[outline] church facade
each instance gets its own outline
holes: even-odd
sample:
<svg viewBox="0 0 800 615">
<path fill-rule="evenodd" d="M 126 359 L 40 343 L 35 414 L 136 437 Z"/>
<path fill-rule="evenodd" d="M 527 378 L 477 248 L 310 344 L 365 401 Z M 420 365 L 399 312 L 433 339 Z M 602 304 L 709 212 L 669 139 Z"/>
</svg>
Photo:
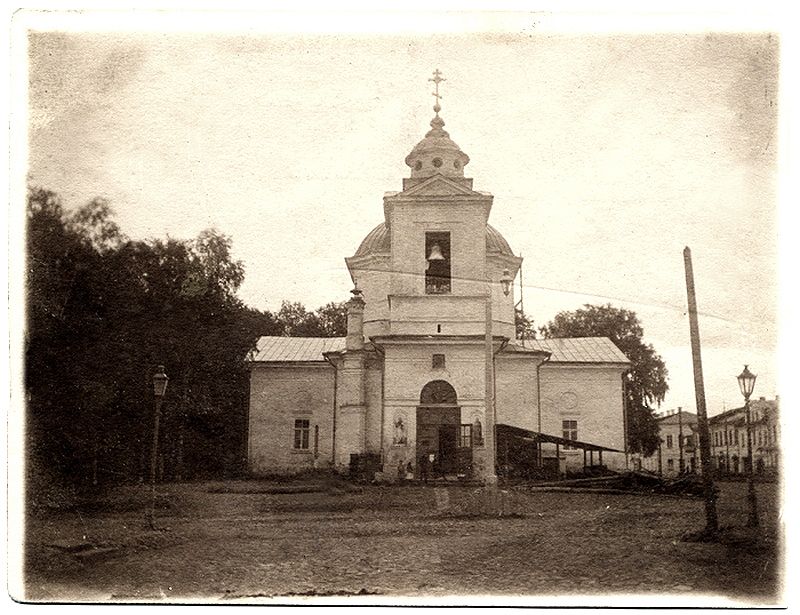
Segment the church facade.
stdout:
<svg viewBox="0 0 800 615">
<path fill-rule="evenodd" d="M 347 470 L 356 455 L 371 455 L 387 480 L 431 470 L 443 476 L 465 476 L 491 482 L 504 459 L 496 442 L 494 426 L 510 426 L 525 439 L 537 442 L 538 459 L 563 472 L 586 463 L 586 454 L 605 451 L 604 465 L 618 468 L 626 463 L 623 376 L 630 362 L 608 338 L 516 340 L 513 282 L 522 264 L 501 234 L 488 223 L 493 204 L 493 195 L 473 189 L 473 181 L 463 174 L 469 159 L 445 132 L 438 101 L 430 130 L 404 160 L 411 170 L 400 191 L 384 194 L 382 222 L 369 232 L 353 255 L 345 260 L 355 287 L 348 306 L 347 336 L 343 338 L 262 337 L 251 358 L 248 451 L 249 470 L 255 475 L 295 472 L 316 466 Z"/>
</svg>

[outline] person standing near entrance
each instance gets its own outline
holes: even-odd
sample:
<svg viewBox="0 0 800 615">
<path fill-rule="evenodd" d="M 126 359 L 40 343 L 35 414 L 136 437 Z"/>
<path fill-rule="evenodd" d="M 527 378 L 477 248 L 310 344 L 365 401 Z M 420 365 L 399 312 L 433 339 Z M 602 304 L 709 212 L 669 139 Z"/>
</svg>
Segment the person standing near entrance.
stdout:
<svg viewBox="0 0 800 615">
<path fill-rule="evenodd" d="M 419 459 L 419 466 L 420 478 L 427 484 L 430 470 L 430 462 L 429 458 L 427 454 L 422 454 Z"/>
</svg>

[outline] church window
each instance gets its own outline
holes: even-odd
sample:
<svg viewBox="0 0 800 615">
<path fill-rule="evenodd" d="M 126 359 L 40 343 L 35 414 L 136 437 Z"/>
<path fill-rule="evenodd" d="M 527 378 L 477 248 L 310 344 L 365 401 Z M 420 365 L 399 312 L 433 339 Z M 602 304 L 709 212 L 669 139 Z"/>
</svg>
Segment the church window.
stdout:
<svg viewBox="0 0 800 615">
<path fill-rule="evenodd" d="M 439 168 L 442 166 L 443 162 L 441 158 L 434 158 L 432 162 L 432 163 L 435 168 Z"/>
<path fill-rule="evenodd" d="M 669 449 L 673 448 L 673 436 L 671 435 L 667 435 L 666 438 L 666 447 Z"/>
<path fill-rule="evenodd" d="M 432 369 L 445 369 L 445 354 L 432 354 Z"/>
<path fill-rule="evenodd" d="M 667 460 L 667 464 L 668 470 L 673 471 L 674 469 L 674 460 L 671 458 Z"/>
<path fill-rule="evenodd" d="M 566 419 L 562 421 L 562 435 L 564 439 L 573 440 L 578 440 L 577 420 L 571 419 Z M 570 449 L 574 448 L 566 444 L 564 447 L 565 449 Z"/>
<path fill-rule="evenodd" d="M 426 294 L 446 294 L 451 292 L 451 269 L 450 232 L 426 232 L 425 237 L 425 256 L 426 260 L 425 289 Z"/>
<path fill-rule="evenodd" d="M 294 423 L 294 449 L 306 450 L 309 449 L 310 421 L 307 419 L 296 419 Z"/>
<path fill-rule="evenodd" d="M 459 427 L 461 428 L 460 435 L 460 448 L 472 448 L 472 424 L 463 424 Z"/>
</svg>

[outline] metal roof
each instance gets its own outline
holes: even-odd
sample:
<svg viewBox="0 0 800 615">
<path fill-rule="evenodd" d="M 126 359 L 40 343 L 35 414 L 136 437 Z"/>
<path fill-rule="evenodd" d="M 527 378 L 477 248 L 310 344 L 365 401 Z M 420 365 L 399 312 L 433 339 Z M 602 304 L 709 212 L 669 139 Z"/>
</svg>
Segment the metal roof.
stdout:
<svg viewBox="0 0 800 615">
<path fill-rule="evenodd" d="M 249 361 L 256 362 L 305 362 L 324 361 L 323 353 L 331 351 L 342 350 L 345 346 L 345 337 L 339 337 L 329 338 L 307 337 L 263 336 L 258 340 L 255 354 Z"/>
<path fill-rule="evenodd" d="M 658 421 L 663 424 L 685 424 L 696 423 L 698 422 L 698 418 L 696 414 L 686 411 L 681 411 L 680 416 L 678 412 L 660 417 L 656 417 Z"/>
<path fill-rule="evenodd" d="M 534 442 L 545 442 L 557 444 L 565 446 L 571 446 L 585 450 L 596 451 L 623 452 L 621 450 L 581 441 L 574 440 L 524 429 L 510 425 L 498 423 L 496 426 L 499 434 L 505 432 L 515 437 Z"/>
<path fill-rule="evenodd" d="M 550 363 L 631 363 L 628 359 L 616 345 L 607 337 L 581 337 L 579 338 L 556 338 L 527 340 L 517 340 L 509 346 L 511 350 L 517 349 L 546 351 L 551 353 Z"/>
<path fill-rule="evenodd" d="M 629 363 L 628 359 L 613 343 L 610 339 L 602 337 L 585 338 L 558 338 L 538 340 L 518 340 L 507 347 L 509 351 L 537 350 L 551 353 L 550 363 Z M 328 338 L 308 337 L 264 336 L 258 340 L 255 354 L 250 360 L 254 362 L 295 362 L 324 361 L 323 353 L 333 351 L 343 350 L 345 346 L 345 337 Z"/>
</svg>

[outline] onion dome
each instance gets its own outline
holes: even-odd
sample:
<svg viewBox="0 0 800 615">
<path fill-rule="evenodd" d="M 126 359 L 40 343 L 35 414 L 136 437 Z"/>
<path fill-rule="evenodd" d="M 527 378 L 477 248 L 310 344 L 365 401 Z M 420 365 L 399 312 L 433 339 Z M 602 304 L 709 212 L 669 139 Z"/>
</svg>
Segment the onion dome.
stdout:
<svg viewBox="0 0 800 615">
<path fill-rule="evenodd" d="M 377 226 L 364 238 L 355 254 L 356 257 L 372 255 L 389 255 L 391 247 L 390 234 L 384 222 Z M 508 256 L 515 256 L 505 238 L 493 227 L 487 224 L 485 236 L 487 254 L 500 254 Z"/>
</svg>

